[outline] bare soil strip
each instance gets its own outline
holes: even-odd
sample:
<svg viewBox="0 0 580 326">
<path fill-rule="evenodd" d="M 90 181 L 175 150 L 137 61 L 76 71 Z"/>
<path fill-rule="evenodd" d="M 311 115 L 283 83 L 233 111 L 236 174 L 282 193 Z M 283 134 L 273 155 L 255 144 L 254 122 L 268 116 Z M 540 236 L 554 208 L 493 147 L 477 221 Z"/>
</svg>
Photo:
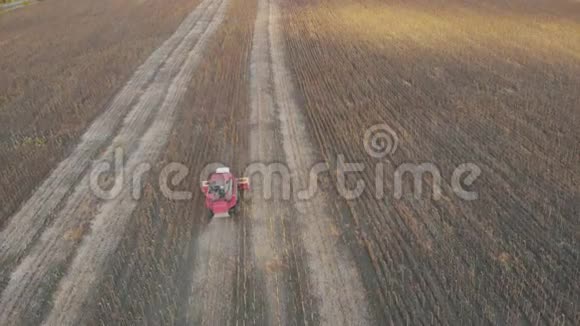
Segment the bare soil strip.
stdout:
<svg viewBox="0 0 580 326">
<path fill-rule="evenodd" d="M 318 309 L 320 322 L 331 324 L 367 324 L 371 319 L 365 291 L 362 285 L 359 272 L 349 251 L 338 247 L 339 237 L 333 233 L 335 221 L 332 208 L 323 196 L 318 196 L 308 201 L 294 201 L 294 214 L 288 222 L 297 226 L 300 230 L 297 234 L 298 240 L 304 246 L 308 280 L 304 284 L 312 293 L 314 302 L 306 296 L 301 304 L 306 307 L 303 311 Z M 280 14 L 278 4 L 264 0 L 260 1 L 254 42 L 252 91 L 258 93 L 253 95 L 255 122 L 266 126 L 269 121 L 268 115 L 275 115 L 281 128 L 281 138 L 286 162 L 292 173 L 294 191 L 306 189 L 309 169 L 316 161 L 300 110 L 294 100 L 294 90 L 291 78 L 285 66 L 285 45 L 281 39 L 279 21 Z M 267 229 L 269 223 L 265 223 L 261 232 L 255 224 L 254 242 L 257 260 L 261 255 L 265 261 L 276 260 L 275 241 L 267 236 L 273 232 Z M 276 273 L 265 273 L 271 299 L 272 323 L 284 323 L 284 307 L 278 306 L 280 288 Z M 256 152 L 254 159 L 267 158 L 272 149 L 264 145 L 264 141 L 273 138 L 252 137 L 252 153 Z M 266 218 L 276 211 L 260 200 L 253 200 L 254 219 Z M 264 41 L 265 34 L 269 44 Z"/>
<path fill-rule="evenodd" d="M 67 275 L 62 279 L 59 288 L 54 297 L 54 307 L 46 322 L 47 325 L 54 325 L 73 324 L 82 312 L 83 305 L 88 301 L 90 292 L 97 284 L 100 274 L 101 268 L 108 258 L 110 252 L 114 251 L 122 237 L 128 220 L 137 204 L 132 198 L 130 185 L 132 181 L 128 179 L 125 191 L 113 201 L 108 202 L 102 207 L 93 224 L 92 231 L 83 242 L 77 254 Z M 159 155 L 164 148 L 176 117 L 176 109 L 182 99 L 208 41 L 222 22 L 227 1 L 219 2 L 215 1 L 209 6 L 212 17 L 205 16 L 200 19 L 201 25 L 208 24 L 196 45 L 191 50 L 181 70 L 169 88 L 167 96 L 156 119 L 141 141 L 139 148 L 128 163 L 127 167 L 130 172 L 139 164 L 145 162 L 155 163 Z"/>
<path fill-rule="evenodd" d="M 236 222 L 230 218 L 220 218 L 212 220 L 197 239 L 194 275 L 192 281 L 192 294 L 189 299 L 188 306 L 193 308 L 187 312 L 187 324 L 210 325 L 225 325 L 234 314 L 234 307 L 231 303 L 234 299 L 234 284 L 238 251 L 238 245 L 236 228 Z"/>
<path fill-rule="evenodd" d="M 250 68 L 251 77 L 250 84 L 251 105 L 252 109 L 250 119 L 255 125 L 250 131 L 250 160 L 267 164 L 274 162 L 280 158 L 277 154 L 281 148 L 278 119 L 274 111 L 275 103 L 271 94 L 269 36 L 268 26 L 269 22 L 269 2 L 258 0 L 258 8 L 252 46 L 252 60 Z M 281 250 L 278 245 L 274 226 L 279 224 L 284 217 L 284 205 L 276 198 L 267 201 L 263 199 L 264 186 L 259 182 L 254 182 L 252 186 L 253 194 L 258 198 L 252 198 L 251 216 L 253 249 L 257 268 L 261 270 L 264 278 L 265 292 L 269 294 L 267 300 L 269 314 L 268 318 L 271 324 L 287 324 L 286 318 L 286 310 L 283 304 L 283 298 L 287 290 L 280 273 L 280 268 L 273 269 L 270 267 L 282 264 Z"/>
<path fill-rule="evenodd" d="M 176 34 L 184 35 L 181 43 L 173 49 L 158 71 L 146 71 L 144 75 L 157 73 L 139 101 L 125 120 L 122 128 L 102 157 L 110 157 L 116 147 L 122 147 L 130 156 L 125 168 L 127 173 L 133 171 L 138 164 L 147 162 L 153 163 L 164 146 L 174 121 L 175 110 L 184 93 L 206 43 L 221 22 L 223 14 L 223 3 L 206 1 L 199 6 L 182 25 Z M 68 231 L 81 229 L 81 235 L 93 216 L 91 212 L 99 203 L 92 195 L 88 186 L 88 175 L 85 175 L 68 199 L 64 209 L 57 213 L 54 224 L 47 229 L 38 242 L 14 273 L 0 301 L 0 319 L 16 323 L 37 316 L 44 307 L 36 302 L 44 302 L 50 290 L 45 287 L 54 287 L 55 275 L 60 273 L 74 252 L 75 244 L 80 241 L 66 236 Z M 69 274 L 63 279 L 54 300 L 54 309 L 47 320 L 47 324 L 72 324 L 78 318 L 92 288 L 98 280 L 98 270 L 118 243 L 124 231 L 124 227 L 136 203 L 131 197 L 131 180 L 124 180 L 124 189 L 120 195 L 102 205 L 92 227 L 92 231 L 83 243 L 72 263 Z M 131 101 L 136 95 L 129 86 L 121 93 L 129 91 Z M 154 55 L 166 49 L 164 44 Z M 126 96 L 119 96 L 120 101 L 126 100 Z M 143 66 L 137 74 L 144 72 Z M 175 35 L 168 42 L 175 41 Z M 88 216 L 81 220 L 78 216 Z M 141 132 L 146 133 L 139 139 Z"/>
</svg>

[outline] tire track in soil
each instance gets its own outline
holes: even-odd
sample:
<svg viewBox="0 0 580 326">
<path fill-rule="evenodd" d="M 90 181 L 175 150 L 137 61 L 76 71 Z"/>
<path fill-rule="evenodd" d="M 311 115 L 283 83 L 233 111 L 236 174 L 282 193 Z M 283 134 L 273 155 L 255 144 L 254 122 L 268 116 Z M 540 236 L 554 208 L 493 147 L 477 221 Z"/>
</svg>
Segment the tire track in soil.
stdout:
<svg viewBox="0 0 580 326">
<path fill-rule="evenodd" d="M 187 305 L 191 307 L 186 316 L 187 324 L 208 325 L 226 325 L 234 313 L 234 284 L 238 251 L 238 245 L 236 221 L 231 218 L 214 218 L 200 234 L 196 242 L 195 270 L 192 282 L 192 294 Z"/>
<path fill-rule="evenodd" d="M 305 261 L 295 266 L 307 265 L 307 269 L 297 268 L 294 276 L 298 276 L 299 301 L 295 303 L 303 319 L 300 323 L 307 324 L 310 320 L 316 323 L 341 324 L 370 324 L 372 319 L 366 293 L 354 258 L 346 245 L 342 244 L 335 225 L 334 210 L 324 197 L 317 196 L 307 201 L 294 200 L 287 211 L 281 205 L 277 207 L 263 201 L 253 201 L 254 235 L 253 240 L 258 265 L 264 268 L 265 282 L 270 298 L 270 324 L 286 324 L 295 314 L 290 313 L 291 304 L 279 300 L 286 295 L 287 288 L 280 284 L 280 277 L 275 273 L 268 273 L 268 264 L 278 260 L 280 251 L 287 250 L 284 246 L 278 247 L 272 235 L 276 234 L 273 226 L 276 222 L 271 212 L 289 214 L 286 222 L 294 228 L 296 239 L 291 240 L 294 257 Z M 258 113 L 253 120 L 258 123 L 258 136 L 251 137 L 253 159 L 268 159 L 275 149 L 266 145 L 269 141 L 271 146 L 277 145 L 259 129 L 271 124 L 273 115 L 281 131 L 277 136 L 282 145 L 283 153 L 276 158 L 284 157 L 292 175 L 294 191 L 306 189 L 309 169 L 316 161 L 301 112 L 293 98 L 294 90 L 290 75 L 285 66 L 285 49 L 279 24 L 280 12 L 276 1 L 260 0 L 257 18 L 253 58 L 252 91 L 256 92 L 253 107 Z M 268 221 L 263 220 L 265 216 L 270 216 Z M 258 222 L 263 223 L 261 231 Z"/>
<path fill-rule="evenodd" d="M 273 198 L 266 199 L 264 185 L 265 179 L 257 180 L 252 178 L 251 234 L 255 271 L 263 282 L 261 292 L 266 293 L 266 316 L 262 316 L 271 324 L 303 324 L 316 323 L 317 319 L 312 312 L 316 309 L 307 285 L 304 252 L 301 242 L 296 240 L 300 227 L 292 222 L 294 213 L 291 203 L 283 198 L 283 194 L 274 194 Z M 252 60 L 250 68 L 251 116 L 252 127 L 250 131 L 250 161 L 266 164 L 285 161 L 282 136 L 280 132 L 281 127 L 272 93 L 270 40 L 269 29 L 269 2 L 259 0 L 252 47 Z M 275 191 L 283 188 L 279 178 L 272 178 L 272 188 Z M 265 175 L 273 175 L 276 171 L 263 171 Z M 276 169 L 272 165 L 267 168 Z"/>
<path fill-rule="evenodd" d="M 102 157 L 111 156 L 115 146 L 126 145 L 131 153 L 125 171 L 132 171 L 138 164 L 146 162 L 153 163 L 163 148 L 175 118 L 175 110 L 184 93 L 206 43 L 223 19 L 223 4 L 218 8 L 219 3 L 207 1 L 199 6 L 184 22 L 175 34 L 186 34 L 181 43 L 171 53 L 135 107 L 126 117 L 124 126 Z M 15 271 L 0 300 L 0 319 L 15 324 L 25 321 L 38 323 L 48 307 L 43 303 L 62 274 L 65 266 L 72 258 L 75 245 L 81 240 L 64 237 L 67 231 L 81 229 L 83 233 L 91 220 L 75 221 L 76 216 L 90 216 L 99 203 L 90 194 L 87 175 L 85 175 L 73 194 L 69 196 L 67 204 L 55 217 L 55 223 L 47 229 L 29 255 Z M 69 273 L 62 279 L 54 299 L 54 308 L 48 317 L 47 324 L 73 324 L 80 314 L 81 310 L 98 279 L 98 271 L 120 240 L 126 223 L 137 203 L 131 197 L 131 190 L 127 181 L 121 194 L 111 201 L 103 204 L 92 226 L 92 231 L 81 245 L 77 255 L 72 261 Z M 149 128 L 140 140 L 136 137 L 150 124 Z M 75 152 L 85 152 L 80 145 Z"/>
</svg>

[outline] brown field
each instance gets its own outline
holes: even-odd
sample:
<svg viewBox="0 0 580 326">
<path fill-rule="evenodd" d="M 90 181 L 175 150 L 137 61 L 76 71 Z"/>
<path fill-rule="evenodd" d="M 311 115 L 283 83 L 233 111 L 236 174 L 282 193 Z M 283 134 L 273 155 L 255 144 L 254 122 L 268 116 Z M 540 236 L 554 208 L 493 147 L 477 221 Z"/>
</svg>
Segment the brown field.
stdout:
<svg viewBox="0 0 580 326">
<path fill-rule="evenodd" d="M 366 162 L 366 181 L 372 186 L 375 161 L 365 153 L 362 144 L 364 130 L 375 123 L 387 122 L 400 136 L 399 150 L 389 159 L 390 167 L 406 162 L 432 162 L 438 166 L 447 181 L 457 164 L 472 161 L 482 167 L 482 177 L 474 184 L 481 197 L 472 203 L 455 197 L 446 183 L 442 200 L 395 200 L 387 195 L 387 203 L 379 202 L 370 194 L 348 205 L 361 240 L 373 260 L 375 279 L 369 280 L 368 288 L 378 294 L 384 317 L 394 323 L 511 324 L 522 323 L 577 324 L 580 286 L 580 187 L 580 97 L 580 26 L 576 19 L 579 7 L 567 17 L 564 6 L 559 15 L 546 13 L 544 17 L 520 4 L 507 9 L 491 2 L 478 6 L 459 1 L 420 2 L 372 1 L 322 1 L 315 4 L 305 2 L 288 4 L 285 28 L 292 70 L 301 93 L 312 131 L 322 153 L 330 161 L 342 152 L 352 161 Z M 386 177 L 385 193 L 393 194 L 393 179 Z M 349 233 L 352 226 L 342 226 Z M 394 174 L 388 167 L 387 177 Z"/>
<path fill-rule="evenodd" d="M 572 1 L 363 0 L 170 0 L 94 1 L 48 0 L 0 15 L 0 324 L 113 324 L 132 325 L 319 324 L 422 325 L 516 324 L 578 325 L 580 319 L 580 3 Z M 223 162 L 239 175 L 252 163 L 280 163 L 290 168 L 293 194 L 309 185 L 309 168 L 322 161 L 327 169 L 316 182 L 320 190 L 309 200 L 283 199 L 282 179 L 274 178 L 274 198 L 263 198 L 264 179 L 252 175 L 252 191 L 243 198 L 241 210 L 233 219 L 208 219 L 198 177 L 208 163 Z M 123 190 L 113 199 L 98 199 L 89 187 L 90 163 L 113 160 L 113 151 L 122 148 L 127 176 L 144 162 L 152 165 L 141 188 L 142 198 L 131 198 L 132 179 L 122 179 Z M 395 170 L 408 164 L 432 163 L 441 174 L 441 199 L 431 195 L 438 178 L 425 175 L 422 195 L 414 197 L 415 186 L 409 174 L 403 178 L 403 197 L 395 198 Z M 396 151 L 382 159 L 372 158 L 364 149 L 365 130 L 377 124 L 388 124 L 399 140 Z M 172 188 L 192 192 L 190 200 L 170 200 L 165 196 L 158 179 L 169 162 L 187 166 L 188 176 Z M 362 195 L 349 201 L 340 195 L 337 157 L 363 164 L 365 170 L 348 176 L 347 185 L 353 188 L 360 179 L 367 185 Z M 451 181 L 457 165 L 471 162 L 481 169 L 480 177 L 466 187 L 479 195 L 474 201 L 459 198 Z M 379 179 L 385 196 L 377 199 L 376 168 L 380 163 L 385 175 Z"/>
<path fill-rule="evenodd" d="M 84 131 L 136 69 L 174 30 L 187 13 L 195 6 L 197 1 L 173 0 L 160 2 L 135 0 L 127 1 L 76 1 L 61 0 L 41 3 L 4 14 L 0 17 L 0 90 L 0 175 L 0 196 L 2 203 L 0 210 L 0 228 L 29 194 L 70 151 Z"/>
</svg>

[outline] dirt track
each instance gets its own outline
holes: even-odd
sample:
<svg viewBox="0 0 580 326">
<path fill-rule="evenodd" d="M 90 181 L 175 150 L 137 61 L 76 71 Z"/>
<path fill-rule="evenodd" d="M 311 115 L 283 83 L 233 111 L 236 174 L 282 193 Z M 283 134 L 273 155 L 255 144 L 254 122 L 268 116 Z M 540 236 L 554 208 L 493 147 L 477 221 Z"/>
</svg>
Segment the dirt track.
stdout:
<svg viewBox="0 0 580 326">
<path fill-rule="evenodd" d="M 574 34 L 580 27 L 559 9 L 519 4 L 509 8 L 492 1 L 477 5 L 458 0 L 432 2 L 360 1 L 203 0 L 193 9 L 175 0 L 163 8 L 179 17 L 180 25 L 136 64 L 132 75 L 121 72 L 122 83 L 110 84 L 87 69 L 98 90 L 87 95 L 87 116 L 67 107 L 84 108 L 77 97 L 55 96 L 67 109 L 40 110 L 35 105 L 43 99 L 30 94 L 57 80 L 44 76 L 41 82 L 21 82 L 29 77 L 0 77 L 0 84 L 18 85 L 0 96 L 0 114 L 16 125 L 0 137 L 10 169 L 2 169 L 2 193 L 9 194 L 13 180 L 29 180 L 7 200 L 0 219 L 0 324 L 73 325 L 77 324 L 318 325 L 578 323 L 580 262 L 577 188 L 580 172 L 573 164 L 580 133 L 576 132 L 578 95 L 571 92 L 580 82 L 573 72 L 580 71 L 577 52 L 580 42 Z M 335 187 L 336 155 L 346 154 L 347 160 L 363 162 L 367 169 L 358 176 L 372 186 L 375 160 L 365 153 L 360 133 L 379 121 L 393 126 L 401 138 L 402 148 L 387 163 L 433 160 L 447 173 L 455 163 L 476 159 L 484 169 L 480 201 L 463 202 L 446 194 L 442 200 L 425 199 L 378 200 L 368 191 L 355 200 L 343 200 Z M 233 219 L 208 219 L 199 187 L 199 172 L 217 162 L 229 165 L 239 175 L 249 166 L 262 167 L 252 178 L 252 191 L 243 195 L 241 211 Z M 98 199 L 89 185 L 95 163 L 114 161 L 116 150 L 122 149 L 124 173 L 121 192 L 112 199 Z M 162 193 L 158 179 L 163 168 L 174 161 L 188 167 L 188 176 L 173 188 L 193 193 L 190 200 L 171 200 Z M 40 111 L 50 131 L 9 148 L 7 139 Z M 74 115 L 75 132 L 58 153 L 45 154 L 56 145 L 42 142 L 45 136 L 65 131 L 60 115 Z M 109 3 L 101 7 L 82 0 L 66 15 L 84 17 L 122 10 Z M 141 199 L 133 199 L 133 173 L 145 163 L 152 168 L 145 175 Z M 319 174 L 315 196 L 304 201 L 299 196 L 313 181 L 310 169 L 318 163 L 329 171 Z M 486 36 L 454 29 L 454 24 L 466 23 L 457 12 L 482 25 Z M 34 12 L 18 12 L 0 25 L 16 28 L 20 21 L 34 18 Z M 125 5 L 139 7 L 143 16 L 156 8 L 153 0 L 136 0 Z M 132 16 L 118 15 L 126 30 L 140 29 L 144 35 L 158 35 L 145 27 L 130 27 Z M 511 29 L 519 25 L 522 33 L 499 40 L 494 28 Z M 539 27 L 527 16 L 548 11 L 552 17 Z M 19 154 L 32 159 L 21 166 L 27 176 L 12 174 Z M 490 14 L 504 11 L 510 15 L 492 26 L 484 24 Z M 61 162 L 48 162 L 36 176 L 28 175 L 45 156 Z M 549 38 L 556 29 L 570 38 L 566 45 Z M 535 155 L 535 166 L 519 165 L 532 151 Z M 2 30 L 8 43 L 18 42 L 18 34 Z M 72 75 L 81 75 L 76 64 L 60 68 Z M 67 0 L 52 0 L 60 10 L 73 5 Z M 273 174 L 271 198 L 265 198 L 269 174 Z M 109 188 L 115 180 L 111 173 L 99 181 Z M 545 108 L 561 121 L 543 119 Z M 48 0 L 28 9 L 41 13 Z M 288 181 L 276 173 L 287 168 L 291 172 Z M 93 102 L 93 97 L 104 96 L 110 88 L 110 99 Z M 10 62 L 28 62 L 10 52 Z M 492 137 L 513 129 L 508 138 Z M 12 112 L 22 109 L 22 121 Z M 45 71 L 35 66 L 29 71 Z"/>
<path fill-rule="evenodd" d="M 298 233 L 305 251 L 307 270 L 307 284 L 319 309 L 321 323 L 336 324 L 361 325 L 372 321 L 368 308 L 368 304 L 359 272 L 349 251 L 335 232 L 337 227 L 335 218 L 338 214 L 330 204 L 330 199 L 323 193 L 317 193 L 315 197 L 303 201 L 296 193 L 309 187 L 309 169 L 322 159 L 314 154 L 313 145 L 305 128 L 304 118 L 295 101 L 295 92 L 289 71 L 286 67 L 285 48 L 281 33 L 279 4 L 275 1 L 260 1 L 255 35 L 256 39 L 262 39 L 260 21 L 268 20 L 269 50 L 264 53 L 270 59 L 268 63 L 259 60 L 254 61 L 256 83 L 258 91 L 265 93 L 261 100 L 255 101 L 259 110 L 275 110 L 279 120 L 284 162 L 292 173 L 293 199 L 291 205 L 293 214 L 280 217 L 299 224 Z M 264 162 L 273 161 L 263 157 L 255 157 L 254 160 Z M 267 215 L 275 210 L 264 209 L 262 214 Z M 264 51 L 264 47 L 254 48 L 258 56 L 260 51 Z M 266 134 L 260 138 L 272 139 Z M 269 94 L 267 88 L 274 89 Z M 252 207 L 261 205 L 259 201 Z"/>
<path fill-rule="evenodd" d="M 371 322 L 360 277 L 347 248 L 339 245 L 340 241 L 336 234 L 332 234 L 334 220 L 325 199 L 321 197 L 314 198 L 307 208 L 303 203 L 284 200 L 280 180 L 274 179 L 273 199 L 265 201 L 263 180 L 254 178 L 252 193 L 244 201 L 246 207 L 238 217 L 247 221 L 249 232 L 240 234 L 234 230 L 242 225 L 226 220 L 212 220 L 200 233 L 195 241 L 192 287 L 188 302 L 190 307 L 184 319 L 190 324 L 222 324 L 234 320 L 240 321 L 248 319 L 249 323 L 288 324 L 299 318 L 302 323 L 318 322 L 338 324 L 363 324 Z M 249 162 L 261 162 L 267 165 L 276 162 L 284 162 L 295 173 L 292 177 L 297 191 L 306 187 L 307 166 L 315 161 L 310 153 L 308 136 L 303 128 L 302 117 L 298 114 L 292 95 L 291 81 L 285 67 L 278 18 L 277 5 L 268 1 L 259 1 L 251 53 L 250 74 L 250 94 L 251 110 L 249 119 L 241 121 L 252 126 L 249 139 Z M 261 286 L 257 290 L 263 297 L 263 311 L 256 315 L 238 315 L 235 307 L 247 304 L 237 301 L 234 290 L 249 291 L 238 282 L 244 281 L 236 273 L 236 260 L 242 253 L 237 240 L 251 243 L 244 264 L 251 267 L 243 273 L 252 273 Z M 256 298 L 250 298 L 250 305 L 257 305 Z M 270 165 L 265 175 L 275 171 Z M 321 308 L 315 314 L 313 307 Z M 297 154 L 298 143 L 302 149 Z M 341 284 L 339 289 L 333 284 Z"/>
</svg>

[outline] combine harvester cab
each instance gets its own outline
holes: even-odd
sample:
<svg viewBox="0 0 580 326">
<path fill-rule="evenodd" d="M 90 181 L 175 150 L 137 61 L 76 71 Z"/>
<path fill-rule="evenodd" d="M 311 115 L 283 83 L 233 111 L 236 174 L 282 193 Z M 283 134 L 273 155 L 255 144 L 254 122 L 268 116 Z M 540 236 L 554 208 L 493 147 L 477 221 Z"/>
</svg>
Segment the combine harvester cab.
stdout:
<svg viewBox="0 0 580 326">
<path fill-rule="evenodd" d="M 240 196 L 242 192 L 250 189 L 248 178 L 237 178 L 231 173 L 229 168 L 225 167 L 221 167 L 211 174 L 208 181 L 203 181 L 201 186 L 202 191 L 205 195 L 205 204 L 209 212 L 209 217 L 230 217 L 239 210 L 240 202 Z"/>
</svg>

